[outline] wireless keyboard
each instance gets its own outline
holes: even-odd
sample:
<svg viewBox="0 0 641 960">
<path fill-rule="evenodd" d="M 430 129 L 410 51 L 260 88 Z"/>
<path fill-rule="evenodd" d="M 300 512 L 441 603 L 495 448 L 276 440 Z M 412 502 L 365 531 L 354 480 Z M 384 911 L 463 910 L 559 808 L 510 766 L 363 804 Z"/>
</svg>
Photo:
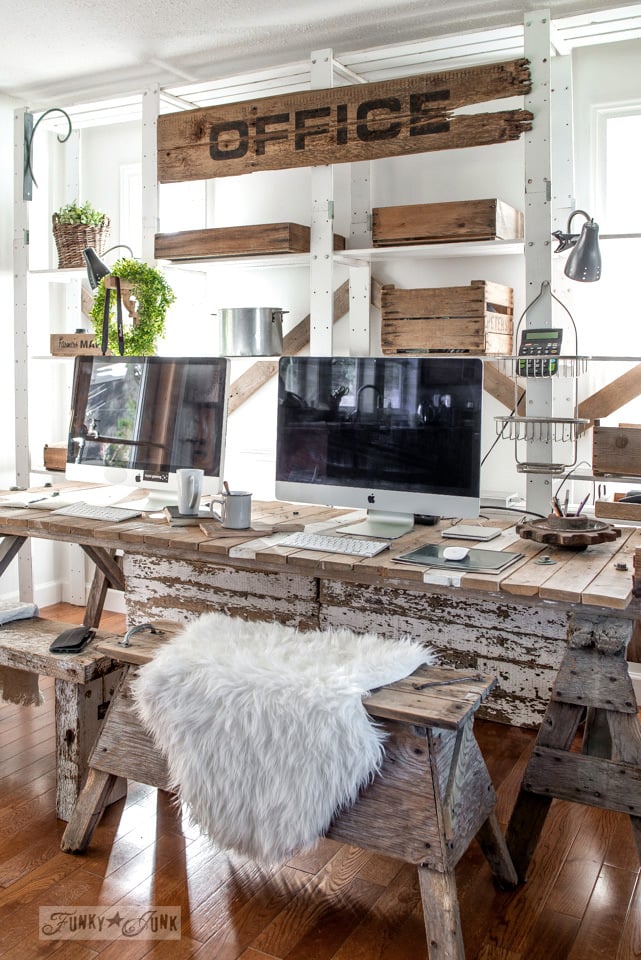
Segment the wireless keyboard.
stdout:
<svg viewBox="0 0 641 960">
<path fill-rule="evenodd" d="M 388 541 L 358 539 L 320 534 L 300 532 L 291 534 L 281 541 L 279 545 L 296 547 L 302 549 L 341 554 L 363 558 L 373 557 L 391 546 Z"/>
<path fill-rule="evenodd" d="M 117 523 L 140 516 L 143 511 L 140 510 L 114 506 L 92 504 L 84 502 L 76 502 L 54 511 L 54 515 L 59 515 L 101 521 L 107 521 L 113 523 Z"/>
</svg>

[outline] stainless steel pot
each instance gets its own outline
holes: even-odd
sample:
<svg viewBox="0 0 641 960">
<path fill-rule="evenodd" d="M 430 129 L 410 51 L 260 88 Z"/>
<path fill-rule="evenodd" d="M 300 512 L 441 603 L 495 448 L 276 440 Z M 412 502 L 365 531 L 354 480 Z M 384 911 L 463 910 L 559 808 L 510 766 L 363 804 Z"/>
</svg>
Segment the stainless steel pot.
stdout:
<svg viewBox="0 0 641 960">
<path fill-rule="evenodd" d="M 276 356 L 282 353 L 283 343 L 282 322 L 283 314 L 287 312 L 279 308 L 218 308 L 217 312 L 221 322 L 221 347 L 223 356 Z"/>
</svg>

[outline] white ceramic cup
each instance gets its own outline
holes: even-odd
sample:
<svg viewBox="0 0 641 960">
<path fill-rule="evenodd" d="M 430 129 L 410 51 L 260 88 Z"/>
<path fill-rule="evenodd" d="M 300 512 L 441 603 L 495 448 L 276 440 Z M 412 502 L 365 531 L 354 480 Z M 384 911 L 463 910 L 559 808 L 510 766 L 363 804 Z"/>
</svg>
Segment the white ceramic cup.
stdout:
<svg viewBox="0 0 641 960">
<path fill-rule="evenodd" d="M 179 512 L 184 515 L 198 515 L 204 475 L 204 470 L 196 468 L 183 468 L 176 471 L 177 478 L 178 500 L 178 504 Z"/>
<path fill-rule="evenodd" d="M 232 490 L 223 494 L 219 497 L 213 498 L 210 504 L 210 510 L 212 515 L 221 521 L 223 527 L 234 529 L 248 529 L 251 525 L 251 492 Z M 215 503 L 222 505 L 219 512 L 214 507 Z"/>
</svg>

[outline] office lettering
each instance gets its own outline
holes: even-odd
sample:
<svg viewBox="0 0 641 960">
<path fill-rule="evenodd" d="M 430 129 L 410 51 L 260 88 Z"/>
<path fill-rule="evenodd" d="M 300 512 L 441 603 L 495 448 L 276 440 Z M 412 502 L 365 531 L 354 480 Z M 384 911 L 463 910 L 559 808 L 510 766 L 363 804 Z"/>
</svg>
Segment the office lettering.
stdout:
<svg viewBox="0 0 641 960">
<path fill-rule="evenodd" d="M 266 128 L 276 125 L 288 125 L 290 117 L 289 112 L 259 117 L 256 120 L 256 156 L 264 155 L 266 151 L 266 143 L 270 141 L 280 141 L 288 139 L 288 133 L 287 129 L 281 130 L 269 130 Z"/>
<path fill-rule="evenodd" d="M 337 107 L 337 118 L 336 143 L 340 145 L 348 143 L 348 129 L 347 125 L 348 115 L 348 109 L 346 104 L 339 104 Z"/>
<path fill-rule="evenodd" d="M 249 133 L 248 124 L 243 120 L 214 123 L 210 129 L 210 157 L 214 160 L 225 160 L 242 158 L 247 154 L 249 147 Z M 220 137 L 225 134 L 235 134 L 237 139 L 237 147 L 221 147 L 219 143 Z M 224 143 L 229 139 L 225 138 Z"/>
<path fill-rule="evenodd" d="M 450 100 L 450 93 L 448 89 L 433 91 L 428 91 L 410 94 L 410 123 L 409 136 L 419 136 L 437 133 L 448 132 L 450 128 L 450 123 L 442 119 L 442 108 L 436 108 L 425 106 L 437 102 L 444 102 Z"/>
<path fill-rule="evenodd" d="M 392 139 L 399 135 L 403 125 L 397 121 L 384 128 L 371 130 L 365 121 L 371 112 L 378 110 L 383 110 L 393 113 L 401 113 L 401 102 L 396 96 L 365 101 L 358 106 L 357 113 L 357 124 L 356 131 L 358 139 L 364 142 L 368 142 Z"/>
<path fill-rule="evenodd" d="M 307 121 L 331 116 L 331 109 L 329 106 L 318 108 L 296 111 L 295 116 L 295 129 L 294 146 L 296 150 L 304 150 L 306 146 L 306 140 L 308 136 L 316 136 L 330 133 L 328 124 L 307 127 Z"/>
</svg>

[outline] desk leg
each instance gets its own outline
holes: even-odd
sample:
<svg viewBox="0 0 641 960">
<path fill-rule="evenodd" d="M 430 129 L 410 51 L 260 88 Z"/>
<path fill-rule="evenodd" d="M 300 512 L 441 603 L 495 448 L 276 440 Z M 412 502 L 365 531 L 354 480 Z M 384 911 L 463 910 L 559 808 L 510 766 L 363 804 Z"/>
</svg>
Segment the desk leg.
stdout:
<svg viewBox="0 0 641 960">
<path fill-rule="evenodd" d="M 106 806 L 111 792 L 118 779 L 115 774 L 111 774 L 92 768 L 89 772 L 84 786 L 78 798 L 62 838 L 61 848 L 64 853 L 82 853 L 88 845 Z"/>
<path fill-rule="evenodd" d="M 506 842 L 494 812 L 492 812 L 476 834 L 476 838 L 491 868 L 493 874 L 499 886 L 503 889 L 513 889 L 518 883 L 518 876 L 510 856 Z"/>
<path fill-rule="evenodd" d="M 25 542 L 27 538 L 19 536 L 5 536 L 0 543 L 0 576 L 2 575 Z"/>
<path fill-rule="evenodd" d="M 569 751 L 585 711 L 582 706 L 557 702 L 551 702 L 548 707 L 540 728 L 515 806 L 508 825 L 506 840 L 510 855 L 520 882 L 525 882 L 528 868 L 546 819 L 553 796 L 535 794 L 528 790 L 528 769 L 537 762 L 537 746 L 543 746 Z"/>
<path fill-rule="evenodd" d="M 418 866 L 419 879 L 426 931 L 428 955 L 429 960 L 465 960 L 455 876 L 454 871 L 442 872 L 423 866 Z"/>
<path fill-rule="evenodd" d="M 121 568 L 114 555 L 115 551 L 109 551 L 83 545 L 83 549 L 96 566 L 86 605 L 84 620 L 85 625 L 95 627 L 99 626 L 108 588 L 113 588 L 119 590 L 124 590 L 124 580 Z"/>
</svg>

